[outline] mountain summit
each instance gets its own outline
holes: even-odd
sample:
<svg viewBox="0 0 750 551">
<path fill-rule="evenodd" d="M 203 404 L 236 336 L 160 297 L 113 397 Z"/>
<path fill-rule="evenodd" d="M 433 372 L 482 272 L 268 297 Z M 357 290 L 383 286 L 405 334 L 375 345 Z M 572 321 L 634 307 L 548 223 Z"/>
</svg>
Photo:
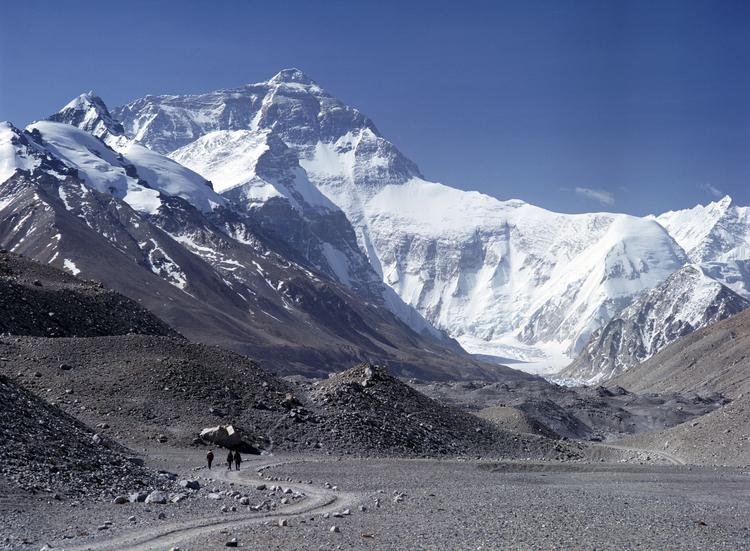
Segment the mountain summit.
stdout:
<svg viewBox="0 0 750 551">
<path fill-rule="evenodd" d="M 121 138 L 124 134 L 124 129 L 121 123 L 113 118 L 103 100 L 92 91 L 77 96 L 58 112 L 49 117 L 49 120 L 76 126 L 100 139 L 106 141 Z"/>
<path fill-rule="evenodd" d="M 290 68 L 286 69 L 283 69 L 268 81 L 269 84 L 290 83 L 296 83 L 306 85 L 315 85 L 316 83 L 306 74 L 302 71 L 296 68 Z"/>
<path fill-rule="evenodd" d="M 654 287 L 687 261 L 685 253 L 657 222 L 619 214 L 561 215 L 515 201 L 503 202 L 479 193 L 462 191 L 425 180 L 418 167 L 381 134 L 366 115 L 334 98 L 297 69 L 286 69 L 266 82 L 193 96 L 147 96 L 113 111 L 131 137 L 195 170 L 253 210 L 266 208 L 286 198 L 299 211 L 320 210 L 321 200 L 301 201 L 298 196 L 313 199 L 313 188 L 344 214 L 357 237 L 353 245 L 363 252 L 378 277 L 401 299 L 388 302 L 393 309 L 402 301 L 416 309 L 427 321 L 458 339 L 470 351 L 498 357 L 535 361 L 545 370 L 563 366 L 587 341 L 590 334 L 646 289 Z M 338 254 L 326 254 L 331 267 L 352 265 Z M 351 268 L 333 270 L 345 285 Z M 292 245 L 302 253 L 300 242 Z"/>
</svg>

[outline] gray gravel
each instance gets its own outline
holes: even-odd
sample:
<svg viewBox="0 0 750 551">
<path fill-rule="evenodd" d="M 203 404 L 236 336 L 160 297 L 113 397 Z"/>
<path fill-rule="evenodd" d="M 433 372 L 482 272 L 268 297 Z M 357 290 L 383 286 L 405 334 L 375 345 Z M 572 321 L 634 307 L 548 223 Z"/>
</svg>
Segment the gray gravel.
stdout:
<svg viewBox="0 0 750 551">
<path fill-rule="evenodd" d="M 368 492 L 367 511 L 335 520 L 341 533 L 331 535 L 327 518 L 303 523 L 291 521 L 291 529 L 282 532 L 265 528 L 234 534 L 249 548 L 278 549 L 353 549 L 742 549 L 750 545 L 750 475 L 734 470 L 711 470 L 681 467 L 648 467 L 617 465 L 522 464 L 417 460 L 351 460 L 320 463 L 298 463 L 274 469 L 274 473 L 322 482 L 334 481 L 341 489 Z M 394 491 L 406 493 L 402 502 L 393 503 Z M 379 497 L 381 505 L 375 509 L 373 500 Z M 201 544 L 212 543 L 208 537 Z"/>
<path fill-rule="evenodd" d="M 38 549 L 46 542 L 66 548 L 108 549 L 106 541 L 148 529 L 172 534 L 136 549 L 168 549 L 174 545 L 184 550 L 224 549 L 225 543 L 236 537 L 239 548 L 272 550 L 367 549 L 447 549 L 742 549 L 750 545 L 750 473 L 735 469 L 714 469 L 678 466 L 647 466 L 612 464 L 576 464 L 405 459 L 326 459 L 298 456 L 266 457 L 245 463 L 233 487 L 254 495 L 264 494 L 254 488 L 260 481 L 272 485 L 310 488 L 308 495 L 294 504 L 282 505 L 283 492 L 274 497 L 278 510 L 252 521 L 243 512 L 223 514 L 223 524 L 190 532 L 173 529 L 179 522 L 200 520 L 216 513 L 220 503 L 207 498 L 192 498 L 180 504 L 155 507 L 146 515 L 143 504 L 94 508 L 84 503 L 76 508 L 53 503 L 43 506 L 64 513 L 48 514 L 39 504 L 13 516 L 15 524 L 25 519 L 34 529 L 34 544 L 5 547 L 9 549 Z M 149 458 L 151 467 L 174 466 L 181 473 L 191 473 L 197 459 L 191 450 L 173 450 L 168 458 Z M 325 506 L 317 506 L 305 513 L 283 514 L 284 510 L 302 512 L 307 501 L 313 506 L 316 494 L 337 500 Z M 138 526 L 128 527 L 127 516 L 137 514 Z M 107 517 L 113 522 L 110 530 L 97 530 Z M 75 536 L 70 540 L 54 539 L 62 533 Z M 271 465 L 259 476 L 256 470 L 262 464 Z M 166 511 L 166 518 L 158 519 L 157 512 Z M 215 483 L 227 488 L 227 481 Z"/>
</svg>

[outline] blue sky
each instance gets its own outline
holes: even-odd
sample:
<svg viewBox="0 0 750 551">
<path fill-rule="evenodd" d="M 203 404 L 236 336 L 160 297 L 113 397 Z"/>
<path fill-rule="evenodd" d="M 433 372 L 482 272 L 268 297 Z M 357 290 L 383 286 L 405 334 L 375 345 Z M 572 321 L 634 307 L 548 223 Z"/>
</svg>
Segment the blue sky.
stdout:
<svg viewBox="0 0 750 551">
<path fill-rule="evenodd" d="M 750 2 L 718 1 L 636 1 L 400 2 L 307 1 L 301 2 L 206 1 L 93 2 L 61 1 L 0 2 L 0 118 L 21 125 L 54 112 L 79 93 L 93 88 L 111 107 L 150 93 L 192 93 L 265 80 L 284 67 L 300 67 L 337 97 L 368 114 L 384 134 L 417 163 L 428 178 L 461 188 L 479 190 L 502 199 L 518 198 L 564 213 L 606 210 L 643 214 L 704 203 L 728 192 L 739 204 L 750 204 Z"/>
</svg>

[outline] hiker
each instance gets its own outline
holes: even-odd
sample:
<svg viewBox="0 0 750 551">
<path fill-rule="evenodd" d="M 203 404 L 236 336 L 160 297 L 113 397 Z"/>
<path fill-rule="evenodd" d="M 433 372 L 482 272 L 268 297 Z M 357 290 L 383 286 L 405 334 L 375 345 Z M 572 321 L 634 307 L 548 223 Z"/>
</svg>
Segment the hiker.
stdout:
<svg viewBox="0 0 750 551">
<path fill-rule="evenodd" d="M 211 468 L 214 457 L 213 451 L 211 450 L 210 449 L 206 455 L 206 458 L 208 466 L 209 471 Z"/>
<path fill-rule="evenodd" d="M 232 468 L 233 458 L 233 454 L 231 450 L 229 450 L 228 455 L 226 460 L 227 462 L 228 470 L 231 470 Z"/>
<path fill-rule="evenodd" d="M 236 468 L 236 470 L 240 471 L 240 464 L 242 461 L 239 451 L 235 451 L 234 454 L 234 460 Z"/>
</svg>

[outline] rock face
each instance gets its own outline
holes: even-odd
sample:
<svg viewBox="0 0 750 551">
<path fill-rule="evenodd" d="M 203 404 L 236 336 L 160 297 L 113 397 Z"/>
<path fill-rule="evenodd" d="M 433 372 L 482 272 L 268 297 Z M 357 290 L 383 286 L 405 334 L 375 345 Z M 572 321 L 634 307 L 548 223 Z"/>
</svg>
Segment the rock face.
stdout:
<svg viewBox="0 0 750 551">
<path fill-rule="evenodd" d="M 293 205 L 300 203 L 299 195 L 319 197 L 311 204 L 330 209 L 332 204 L 342 210 L 354 230 L 357 243 L 377 273 L 403 301 L 415 308 L 426 320 L 458 339 L 468 351 L 563 366 L 568 355 L 578 351 L 591 333 L 645 289 L 655 286 L 687 260 L 679 246 L 653 221 L 618 215 L 560 215 L 517 201 L 501 201 L 476 193 L 464 192 L 424 180 L 417 166 L 381 135 L 373 123 L 358 110 L 341 103 L 299 70 L 289 69 L 266 82 L 195 96 L 149 96 L 114 110 L 128 136 L 183 163 L 212 180 L 223 195 L 236 197 L 248 208 L 262 210 L 281 197 Z M 296 187 L 263 174 L 288 172 L 294 166 Z M 355 263 L 342 257 L 337 279 L 345 282 Z M 400 301 L 385 297 L 390 308 L 399 313 Z M 235 169 L 227 169 L 226 160 L 239 163 Z"/>
<path fill-rule="evenodd" d="M 699 329 L 732 316 L 749 307 L 750 302 L 719 282 L 705 275 L 697 265 L 687 265 L 673 274 L 657 287 L 646 293 L 618 314 L 602 328 L 596 331 L 589 342 L 572 364 L 559 373 L 559 377 L 593 384 L 612 378 L 646 360 L 678 339 Z"/>
</svg>

